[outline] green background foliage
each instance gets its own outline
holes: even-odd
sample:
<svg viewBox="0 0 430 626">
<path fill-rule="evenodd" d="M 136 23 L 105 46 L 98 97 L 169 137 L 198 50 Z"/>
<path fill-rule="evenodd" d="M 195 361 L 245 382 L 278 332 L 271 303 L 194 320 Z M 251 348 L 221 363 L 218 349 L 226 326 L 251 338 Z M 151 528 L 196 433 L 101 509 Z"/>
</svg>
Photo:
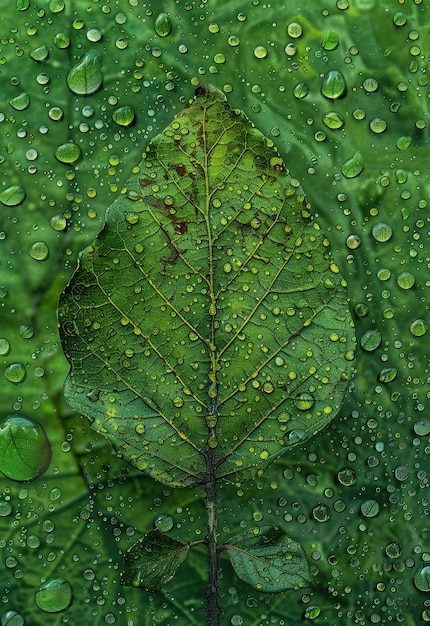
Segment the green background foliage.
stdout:
<svg viewBox="0 0 430 626">
<path fill-rule="evenodd" d="M 225 92 L 231 104 L 244 110 L 260 130 L 274 141 L 292 175 L 300 180 L 315 215 L 330 239 L 337 262 L 348 281 L 359 346 L 354 387 L 335 422 L 305 445 L 294 449 L 252 483 L 221 488 L 221 540 L 255 526 L 277 524 L 306 548 L 316 589 L 269 596 L 248 589 L 226 564 L 220 581 L 225 624 L 288 624 L 310 619 L 316 624 L 420 623 L 430 620 L 428 601 L 428 460 L 430 424 L 428 417 L 428 174 L 428 8 L 418 0 L 333 0 L 323 3 L 305 0 L 291 10 L 258 0 L 155 2 L 119 1 L 1 1 L 0 199 L 1 417 L 17 413 L 42 424 L 52 447 L 52 460 L 46 472 L 32 482 L 20 483 L 1 477 L 0 524 L 2 612 L 18 611 L 28 626 L 81 622 L 99 624 L 202 624 L 206 564 L 203 548 L 192 549 L 178 576 L 158 595 L 119 586 L 124 551 L 155 524 L 182 540 L 202 539 L 206 514 L 198 489 L 167 489 L 115 459 L 108 444 L 66 406 L 61 390 L 68 368 L 59 346 L 55 313 L 58 297 L 76 265 L 77 254 L 100 230 L 106 208 L 118 194 L 150 138 L 163 129 L 200 83 L 210 82 Z M 60 578 L 70 582 L 74 600 L 62 614 L 42 611 L 36 592 L 42 582 Z M 173 30 L 163 38 L 153 28 L 160 12 L 168 13 Z M 82 87 L 70 71 L 91 51 Z"/>
</svg>

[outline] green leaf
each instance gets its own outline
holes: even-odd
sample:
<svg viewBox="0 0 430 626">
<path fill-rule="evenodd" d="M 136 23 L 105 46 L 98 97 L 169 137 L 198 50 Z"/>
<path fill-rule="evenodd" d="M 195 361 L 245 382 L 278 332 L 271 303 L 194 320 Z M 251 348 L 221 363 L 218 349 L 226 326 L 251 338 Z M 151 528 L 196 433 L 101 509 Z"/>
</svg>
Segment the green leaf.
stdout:
<svg viewBox="0 0 430 626">
<path fill-rule="evenodd" d="M 139 539 L 126 553 L 124 571 L 122 575 L 122 585 L 138 587 L 151 592 L 158 592 L 162 586 L 172 579 L 177 569 L 186 558 L 190 545 L 189 543 L 183 543 L 156 529 L 149 532 Z"/>
<path fill-rule="evenodd" d="M 238 577 L 254 588 L 264 592 L 279 592 L 312 586 L 313 582 L 308 563 L 303 549 L 300 544 L 287 536 L 283 530 L 278 527 L 265 526 L 259 529 L 259 533 L 255 535 L 255 529 L 249 529 L 233 538 L 231 542 L 224 545 L 234 569 Z"/>
<path fill-rule="evenodd" d="M 209 468 L 217 479 L 247 479 L 290 447 L 302 442 L 329 423 L 339 410 L 351 376 L 354 343 L 345 282 L 331 257 L 328 241 L 313 220 L 299 183 L 290 177 L 272 142 L 264 137 L 240 111 L 231 109 L 222 93 L 211 87 L 200 87 L 194 99 L 149 146 L 141 163 L 135 167 L 125 192 L 109 207 L 104 228 L 94 243 L 81 254 L 79 267 L 61 298 L 59 310 L 60 334 L 71 369 L 64 391 L 70 406 L 90 419 L 94 429 L 106 436 L 129 463 L 171 486 L 203 484 Z"/>
</svg>

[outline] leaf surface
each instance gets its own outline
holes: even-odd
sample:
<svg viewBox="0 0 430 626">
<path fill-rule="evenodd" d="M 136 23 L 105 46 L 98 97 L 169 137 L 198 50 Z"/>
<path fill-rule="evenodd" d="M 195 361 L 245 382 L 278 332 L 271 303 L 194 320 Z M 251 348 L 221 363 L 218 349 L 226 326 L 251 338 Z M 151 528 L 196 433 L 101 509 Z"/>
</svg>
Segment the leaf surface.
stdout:
<svg viewBox="0 0 430 626">
<path fill-rule="evenodd" d="M 122 577 L 122 584 L 141 588 L 151 592 L 159 592 L 163 585 L 173 578 L 177 568 L 186 558 L 190 546 L 158 530 L 151 530 L 143 536 L 126 552 L 124 570 Z"/>
<path fill-rule="evenodd" d="M 135 167 L 125 192 L 109 207 L 105 226 L 94 243 L 82 253 L 79 266 L 60 300 L 59 321 L 64 351 L 72 367 L 64 389 L 69 405 L 90 419 L 94 428 L 108 438 L 120 454 L 133 465 L 170 485 L 202 485 L 209 463 L 217 478 L 232 480 L 249 478 L 288 448 L 302 442 L 325 426 L 338 412 L 352 372 L 353 330 L 347 302 L 346 286 L 330 254 L 328 241 L 314 222 L 299 183 L 290 177 L 272 142 L 264 137 L 240 111 L 232 110 L 222 93 L 209 86 L 198 88 L 193 99 L 150 144 L 141 163 Z"/>
<path fill-rule="evenodd" d="M 287 536 L 283 530 L 277 527 L 266 526 L 260 529 L 257 536 L 252 528 L 233 538 L 233 544 L 229 543 L 225 545 L 227 551 L 234 569 L 238 577 L 257 590 L 273 593 L 312 586 L 312 578 L 304 550 L 300 544 Z"/>
</svg>

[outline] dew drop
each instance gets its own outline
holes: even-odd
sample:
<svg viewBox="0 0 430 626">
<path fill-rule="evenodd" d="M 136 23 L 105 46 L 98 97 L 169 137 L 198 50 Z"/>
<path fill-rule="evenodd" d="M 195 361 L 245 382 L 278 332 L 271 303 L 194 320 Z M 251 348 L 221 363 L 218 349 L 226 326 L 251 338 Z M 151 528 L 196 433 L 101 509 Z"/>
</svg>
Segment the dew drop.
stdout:
<svg viewBox="0 0 430 626">
<path fill-rule="evenodd" d="M 124 106 L 115 110 L 112 115 L 113 120 L 117 125 L 126 127 L 133 123 L 135 116 L 134 110 L 129 106 Z"/>
<path fill-rule="evenodd" d="M 423 319 L 415 319 L 410 325 L 410 332 L 415 336 L 419 337 L 424 335 L 427 333 L 428 327 L 426 323 Z"/>
<path fill-rule="evenodd" d="M 368 517 L 374 517 L 378 515 L 380 509 L 379 505 L 376 500 L 370 499 L 362 503 L 360 509 L 363 516 Z"/>
<path fill-rule="evenodd" d="M 24 626 L 25 623 L 24 618 L 21 614 L 16 611 L 12 610 L 8 610 L 1 615 L 0 622 L 1 626 Z"/>
<path fill-rule="evenodd" d="M 380 222 L 374 226 L 372 230 L 372 234 L 376 241 L 381 242 L 387 242 L 392 236 L 392 232 L 393 232 L 392 228 L 388 223 Z"/>
<path fill-rule="evenodd" d="M 166 13 L 161 13 L 156 17 L 154 28 L 156 33 L 161 37 L 166 37 L 170 34 L 172 30 L 172 26 L 170 18 Z"/>
<path fill-rule="evenodd" d="M 346 467 L 342 469 L 338 472 L 337 476 L 339 483 L 345 486 L 352 486 L 356 484 L 357 480 L 356 472 L 351 468 Z"/>
<path fill-rule="evenodd" d="M 60 213 L 55 215 L 51 217 L 50 222 L 51 228 L 55 231 L 61 231 L 65 230 L 67 225 L 67 221 L 64 215 Z"/>
<path fill-rule="evenodd" d="M 430 420 L 429 420 L 425 418 L 418 420 L 414 425 L 414 432 L 419 436 L 427 436 L 430 432 Z"/>
<path fill-rule="evenodd" d="M 301 99 L 305 97 L 309 92 L 309 88 L 307 84 L 303 82 L 300 82 L 295 86 L 293 90 L 293 94 L 297 99 Z"/>
<path fill-rule="evenodd" d="M 57 159 L 59 161 L 66 164 L 70 164 L 76 162 L 80 158 L 81 154 L 81 150 L 79 146 L 73 142 L 68 142 L 58 146 L 55 152 L 55 156 Z"/>
<path fill-rule="evenodd" d="M 371 120 L 369 125 L 372 132 L 376 133 L 374 134 L 379 134 L 385 131 L 387 127 L 387 125 L 386 121 L 380 118 L 375 118 Z"/>
<path fill-rule="evenodd" d="M 289 36 L 293 38 L 298 38 L 302 36 L 303 30 L 302 26 L 299 23 L 295 22 L 291 22 L 287 27 L 287 32 Z"/>
<path fill-rule="evenodd" d="M 4 356 L 8 354 L 10 351 L 10 342 L 5 338 L 0 338 L 0 356 Z"/>
<path fill-rule="evenodd" d="M 373 351 L 377 349 L 381 344 L 382 338 L 381 334 L 379 330 L 373 329 L 374 330 L 369 330 L 364 333 L 361 339 L 360 344 L 363 349 L 367 351 Z"/>
<path fill-rule="evenodd" d="M 323 37 L 321 44 L 322 48 L 328 51 L 329 51 L 333 50 L 337 48 L 339 43 L 339 38 L 336 32 L 331 30 L 327 30 L 329 31 L 326 31 Z"/>
<path fill-rule="evenodd" d="M 306 610 L 304 616 L 307 619 L 311 620 L 316 618 L 320 615 L 321 611 L 321 607 L 317 605 L 311 605 L 306 608 Z"/>
<path fill-rule="evenodd" d="M 322 118 L 324 123 L 328 128 L 333 129 L 338 129 L 342 128 L 344 124 L 344 120 L 343 116 L 339 113 L 332 111 L 323 114 Z"/>
<path fill-rule="evenodd" d="M 380 372 L 378 378 L 379 382 L 386 383 L 392 382 L 396 377 L 398 372 L 396 368 L 390 367 L 388 368 L 383 368 Z"/>
<path fill-rule="evenodd" d="M 154 524 L 155 528 L 156 528 L 162 532 L 168 532 L 173 528 L 174 522 L 173 518 L 170 515 L 166 514 L 162 514 L 156 517 Z"/>
<path fill-rule="evenodd" d="M 385 550 L 386 555 L 390 558 L 394 559 L 399 557 L 402 553 L 402 548 L 400 543 L 398 542 L 391 542 L 386 545 Z"/>
<path fill-rule="evenodd" d="M 26 376 L 26 370 L 24 364 L 19 362 L 15 362 L 10 364 L 5 368 L 4 373 L 5 378 L 10 382 L 17 384 L 22 382 Z"/>
<path fill-rule="evenodd" d="M 305 411 L 310 409 L 314 405 L 315 401 L 314 397 L 311 394 L 307 393 L 303 393 L 294 398 L 294 403 L 296 407 L 300 410 Z"/>
<path fill-rule="evenodd" d="M 266 47 L 260 45 L 254 48 L 254 56 L 259 59 L 263 59 L 263 58 L 267 57 L 268 52 Z"/>
<path fill-rule="evenodd" d="M 44 472 L 49 465 L 51 458 L 51 446 L 42 426 L 29 418 L 16 414 L 10 414 L 0 422 L 0 470 L 4 475 L 13 480 L 20 481 L 32 480 Z"/>
<path fill-rule="evenodd" d="M 400 287 L 405 290 L 409 289 L 413 287 L 415 283 L 415 277 L 409 272 L 402 272 L 397 278 L 397 282 Z"/>
<path fill-rule="evenodd" d="M 29 249 L 29 255 L 35 260 L 40 261 L 44 261 L 48 259 L 49 253 L 49 248 L 46 243 L 42 241 L 34 242 Z"/>
<path fill-rule="evenodd" d="M 330 99 L 336 99 L 340 98 L 344 96 L 346 92 L 346 83 L 342 73 L 337 70 L 331 70 L 325 76 L 321 90 L 324 96 Z"/>
<path fill-rule="evenodd" d="M 77 95 L 88 95 L 97 91 L 100 87 L 103 81 L 102 64 L 102 58 L 100 54 L 97 50 L 92 49 L 87 52 L 79 63 L 74 66 L 69 72 L 67 76 L 67 82 L 68 86 L 73 93 Z"/>
<path fill-rule="evenodd" d="M 24 110 L 28 108 L 30 104 L 30 97 L 28 93 L 24 92 L 23 92 L 18 95 L 12 98 L 8 101 L 11 107 L 18 111 L 20 111 Z"/>
<path fill-rule="evenodd" d="M 346 160 L 342 166 L 341 171 L 345 178 L 353 178 L 359 175 L 363 171 L 364 167 L 364 163 L 361 152 L 357 151 L 350 159 Z"/>
<path fill-rule="evenodd" d="M 49 55 L 49 49 L 45 46 L 41 46 L 30 52 L 30 57 L 34 60 L 39 62 L 47 59 Z"/>
<path fill-rule="evenodd" d="M 426 592 L 430 592 L 430 566 L 427 565 L 423 567 L 415 573 L 414 578 L 414 583 L 416 587 L 419 591 Z"/>
<path fill-rule="evenodd" d="M 70 605 L 72 601 L 72 589 L 69 583 L 65 580 L 61 578 L 55 578 L 48 581 L 39 586 L 35 593 L 35 602 L 39 609 L 49 613 L 56 613 L 66 610 Z"/>
<path fill-rule="evenodd" d="M 13 185 L 5 189 L 0 192 L 0 202 L 7 206 L 16 206 L 23 202 L 26 196 L 26 193 L 24 189 L 21 185 Z"/>
</svg>

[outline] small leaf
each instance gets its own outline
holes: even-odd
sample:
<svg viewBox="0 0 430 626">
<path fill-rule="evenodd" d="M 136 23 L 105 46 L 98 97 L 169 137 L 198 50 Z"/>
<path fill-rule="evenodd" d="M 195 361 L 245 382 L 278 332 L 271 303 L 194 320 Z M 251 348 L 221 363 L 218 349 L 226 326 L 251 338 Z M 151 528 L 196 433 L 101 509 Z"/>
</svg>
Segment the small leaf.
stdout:
<svg viewBox="0 0 430 626">
<path fill-rule="evenodd" d="M 162 586 L 172 579 L 177 569 L 186 558 L 191 543 L 185 544 L 156 529 L 150 531 L 142 537 L 126 552 L 124 570 L 121 581 L 123 585 L 138 587 L 151 592 L 158 592 Z"/>
<path fill-rule="evenodd" d="M 286 535 L 283 530 L 278 527 L 260 527 L 258 535 L 254 534 L 254 529 L 250 529 L 232 538 L 233 544 L 228 543 L 223 546 L 227 551 L 234 569 L 239 578 L 254 588 L 260 591 L 272 593 L 313 586 L 313 581 L 303 547 Z"/>
</svg>

